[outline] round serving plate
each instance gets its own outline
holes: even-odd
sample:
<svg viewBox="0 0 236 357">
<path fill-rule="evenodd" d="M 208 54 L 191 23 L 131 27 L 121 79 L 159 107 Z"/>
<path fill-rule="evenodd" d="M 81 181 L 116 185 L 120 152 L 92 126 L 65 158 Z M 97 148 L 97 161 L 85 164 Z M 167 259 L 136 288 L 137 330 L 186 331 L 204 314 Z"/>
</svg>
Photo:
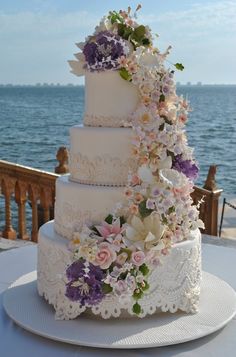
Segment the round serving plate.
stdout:
<svg viewBox="0 0 236 357">
<path fill-rule="evenodd" d="M 10 288 L 5 291 L 3 302 L 6 311 L 12 320 L 22 327 L 31 332 L 50 339 L 77 345 L 105 348 L 125 349 L 136 348 L 145 348 L 171 345 L 185 342 L 200 338 L 216 331 L 220 329 L 232 319 L 236 313 L 236 293 L 226 282 L 213 275 L 204 272 L 202 282 L 199 312 L 195 314 L 188 314 L 180 312 L 174 314 L 168 313 L 158 313 L 142 319 L 136 318 L 103 320 L 101 318 L 83 315 L 74 320 L 66 321 L 56 320 L 54 314 L 53 308 L 41 297 L 37 294 L 36 279 L 36 272 L 31 272 L 15 281 Z"/>
</svg>

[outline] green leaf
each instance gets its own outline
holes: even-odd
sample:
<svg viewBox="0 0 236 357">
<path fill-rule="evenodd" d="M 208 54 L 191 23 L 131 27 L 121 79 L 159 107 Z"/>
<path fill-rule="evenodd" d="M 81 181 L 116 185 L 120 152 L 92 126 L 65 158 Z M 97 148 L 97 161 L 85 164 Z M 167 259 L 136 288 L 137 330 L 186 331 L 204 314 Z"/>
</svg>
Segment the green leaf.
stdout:
<svg viewBox="0 0 236 357">
<path fill-rule="evenodd" d="M 101 236 L 100 232 L 99 232 L 95 226 L 92 226 L 91 229 L 93 231 L 99 236 Z"/>
<path fill-rule="evenodd" d="M 133 294 L 133 298 L 136 300 L 137 300 L 141 299 L 143 295 L 143 291 L 142 290 L 138 288 L 138 289 L 135 290 Z"/>
<path fill-rule="evenodd" d="M 150 287 L 150 285 L 146 282 L 148 281 L 144 281 L 145 285 L 146 286 L 142 287 L 143 291 L 145 291 L 149 289 Z"/>
<path fill-rule="evenodd" d="M 139 205 L 139 212 L 142 218 L 144 218 L 150 215 L 153 211 L 154 210 L 146 208 L 146 200 L 142 201 Z"/>
<path fill-rule="evenodd" d="M 172 120 L 170 120 L 165 116 L 160 116 L 166 121 L 164 122 L 170 125 L 174 124 L 170 121 Z"/>
<path fill-rule="evenodd" d="M 117 23 L 122 23 L 124 20 L 122 16 L 117 12 L 115 11 L 111 11 L 108 16 L 108 17 L 110 20 L 112 24 Z"/>
<path fill-rule="evenodd" d="M 162 219 L 162 223 L 165 225 L 168 225 L 168 221 L 164 214 L 161 215 Z"/>
<path fill-rule="evenodd" d="M 127 25 L 124 29 L 124 32 L 122 37 L 124 38 L 122 39 L 128 40 L 130 36 L 133 32 L 133 29 L 131 27 L 127 27 Z"/>
<path fill-rule="evenodd" d="M 121 68 L 119 71 L 120 76 L 125 80 L 130 81 L 131 81 L 132 78 L 128 71 L 124 68 Z"/>
<path fill-rule="evenodd" d="M 166 123 L 164 123 L 160 125 L 159 130 L 162 131 L 164 130 L 165 124 Z"/>
<path fill-rule="evenodd" d="M 151 42 L 150 41 L 148 38 L 144 38 L 142 41 L 142 44 L 145 46 L 149 46 Z"/>
<path fill-rule="evenodd" d="M 160 96 L 159 102 L 164 102 L 165 100 L 165 96 L 166 95 L 162 94 Z"/>
<path fill-rule="evenodd" d="M 146 30 L 144 25 L 141 25 L 136 28 L 135 29 L 133 33 L 133 36 L 131 36 L 139 42 L 144 38 Z"/>
<path fill-rule="evenodd" d="M 121 248 L 120 253 L 126 253 L 128 255 L 128 259 L 130 259 L 132 252 L 130 249 L 126 248 Z"/>
<path fill-rule="evenodd" d="M 175 63 L 174 66 L 175 66 L 177 70 L 183 71 L 184 70 L 184 66 L 180 63 Z"/>
<path fill-rule="evenodd" d="M 169 157 L 170 155 L 173 161 L 175 157 L 175 155 L 172 151 L 168 150 L 167 151 L 167 154 Z"/>
<path fill-rule="evenodd" d="M 105 220 L 108 224 L 112 224 L 113 220 L 113 216 L 110 214 L 105 218 Z"/>
<path fill-rule="evenodd" d="M 174 212 L 175 212 L 175 207 L 173 206 L 168 209 L 168 214 L 170 214 Z"/>
<path fill-rule="evenodd" d="M 148 275 L 149 271 L 149 268 L 148 267 L 145 263 L 143 264 L 139 267 L 139 271 L 142 272 L 143 276 L 144 276 Z"/>
<path fill-rule="evenodd" d="M 126 25 L 121 23 L 119 23 L 118 26 L 118 35 L 122 37 L 123 38 L 125 31 Z"/>
<path fill-rule="evenodd" d="M 120 226 L 121 226 L 126 223 L 126 221 L 123 215 L 122 217 L 121 215 L 120 220 Z"/>
<path fill-rule="evenodd" d="M 104 294 L 107 294 L 111 293 L 113 289 L 109 284 L 103 283 L 102 288 Z"/>
<path fill-rule="evenodd" d="M 121 273 L 119 276 L 121 280 L 125 280 L 128 274 L 128 271 L 124 271 L 126 272 Z"/>
<path fill-rule="evenodd" d="M 136 302 L 133 306 L 132 310 L 135 314 L 139 315 L 141 312 L 141 306 Z"/>
</svg>

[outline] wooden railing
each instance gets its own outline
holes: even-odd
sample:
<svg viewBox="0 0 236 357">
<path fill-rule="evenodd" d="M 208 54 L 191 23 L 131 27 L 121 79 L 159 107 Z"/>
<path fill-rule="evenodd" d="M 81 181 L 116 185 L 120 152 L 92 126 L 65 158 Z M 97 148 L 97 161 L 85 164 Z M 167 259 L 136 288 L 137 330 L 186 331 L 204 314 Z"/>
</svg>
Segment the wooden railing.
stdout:
<svg viewBox="0 0 236 357">
<path fill-rule="evenodd" d="M 60 163 L 55 169 L 56 174 L 47 172 L 0 160 L 0 187 L 1 199 L 5 200 L 5 226 L 1 234 L 4 238 L 13 239 L 19 238 L 24 239 L 30 239 L 35 242 L 37 242 L 38 229 L 41 224 L 46 222 L 53 218 L 55 194 L 55 182 L 59 174 L 65 173 L 69 170 L 67 165 L 68 157 L 68 152 L 64 146 L 57 151 L 57 159 Z M 217 189 L 215 183 L 215 179 L 216 167 L 211 165 L 204 188 L 196 187 L 192 195 L 193 200 L 196 204 L 203 199 L 203 202 L 200 207 L 200 218 L 204 221 L 205 225 L 204 233 L 211 235 L 217 235 L 218 217 L 218 204 L 220 195 L 222 191 Z M 13 199 L 16 202 L 18 211 L 18 226 L 17 233 L 12 224 L 12 215 L 11 204 Z M 29 236 L 26 226 L 26 203 L 29 203 L 31 210 L 31 235 Z M 3 217 L 0 217 L 1 222 Z"/>
<path fill-rule="evenodd" d="M 30 239 L 37 243 L 38 229 L 41 224 L 48 221 L 53 218 L 53 214 L 55 195 L 55 182 L 60 173 L 66 173 L 68 170 L 67 166 L 68 154 L 66 148 L 62 147 L 57 151 L 57 158 L 59 165 L 54 169 L 58 174 L 51 173 L 0 160 L 0 191 L 5 201 L 5 226 L 1 234 L 4 238 L 13 239 L 19 238 L 24 239 Z M 18 208 L 18 232 L 16 232 L 12 225 L 12 212 L 11 207 L 12 199 L 14 199 Z M 31 236 L 29 236 L 26 227 L 26 205 L 27 201 L 30 205 L 31 209 Z"/>
</svg>

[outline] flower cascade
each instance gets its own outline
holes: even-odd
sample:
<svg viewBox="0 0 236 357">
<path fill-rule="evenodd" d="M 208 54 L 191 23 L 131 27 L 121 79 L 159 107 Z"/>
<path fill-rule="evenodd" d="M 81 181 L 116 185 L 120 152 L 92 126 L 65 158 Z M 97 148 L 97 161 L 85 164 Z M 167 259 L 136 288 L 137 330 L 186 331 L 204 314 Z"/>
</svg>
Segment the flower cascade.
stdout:
<svg viewBox="0 0 236 357">
<path fill-rule="evenodd" d="M 100 225 L 91 226 L 85 225 L 81 232 L 75 232 L 70 245 L 74 261 L 66 270 L 66 295 L 70 300 L 80 302 L 81 306 L 91 307 L 98 304 L 110 294 L 116 296 L 121 306 L 138 315 L 142 310 L 140 300 L 149 289 L 148 278 L 150 272 L 159 265 L 175 243 L 189 239 L 191 230 L 205 227 L 199 217 L 198 206 L 194 205 L 191 196 L 193 189 L 193 180 L 197 177 L 198 167 L 193 157 L 193 151 L 188 145 L 185 128 L 190 108 L 188 103 L 183 97 L 176 94 L 173 69 L 166 69 L 164 64 L 170 51 L 170 47 L 163 53 L 153 46 L 153 41 L 149 27 L 136 23 L 136 13 L 140 6 L 138 6 L 134 15 L 131 17 L 131 10 L 118 12 L 112 11 L 102 21 L 85 43 L 79 45 L 83 52 L 76 57 L 80 60 L 80 67 L 75 70 L 81 74 L 83 70 L 98 71 L 107 69 L 117 70 L 123 79 L 133 83 L 138 89 L 140 98 L 139 103 L 130 117 L 133 131 L 132 153 L 138 164 L 138 172 L 129 174 L 127 186 L 125 190 L 126 202 L 120 207 L 119 203 L 112 213 Z M 183 70 L 182 64 L 178 63 L 173 65 L 176 69 Z"/>
</svg>

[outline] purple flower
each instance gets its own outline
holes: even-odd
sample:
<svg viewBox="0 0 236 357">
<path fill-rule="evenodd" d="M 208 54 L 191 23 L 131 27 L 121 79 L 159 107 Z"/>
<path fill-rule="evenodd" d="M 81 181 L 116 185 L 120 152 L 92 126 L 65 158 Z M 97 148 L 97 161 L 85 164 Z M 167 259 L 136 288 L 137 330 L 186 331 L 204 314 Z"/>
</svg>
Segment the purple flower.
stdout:
<svg viewBox="0 0 236 357">
<path fill-rule="evenodd" d="M 183 160 L 182 158 L 182 154 L 178 154 L 180 155 L 176 155 L 173 161 L 172 168 L 176 169 L 177 171 L 181 172 L 187 176 L 190 180 L 194 181 L 198 176 L 199 169 L 195 163 L 193 161 L 189 160 Z"/>
<path fill-rule="evenodd" d="M 86 263 L 86 260 L 80 259 L 69 266 L 66 271 L 66 275 L 69 281 L 66 285 L 66 291 L 65 295 L 72 301 L 79 301 L 83 305 L 92 306 L 97 304 L 101 301 L 104 296 L 102 289 L 102 280 L 104 276 L 102 271 L 99 267 L 94 265 L 90 263 Z"/>
<path fill-rule="evenodd" d="M 103 31 L 98 34 L 85 44 L 83 51 L 87 64 L 87 68 L 93 71 L 95 70 L 114 69 L 119 66 L 118 59 L 122 56 L 126 55 L 128 51 L 128 48 L 125 41 L 119 36 L 109 32 L 110 31 Z"/>
</svg>

